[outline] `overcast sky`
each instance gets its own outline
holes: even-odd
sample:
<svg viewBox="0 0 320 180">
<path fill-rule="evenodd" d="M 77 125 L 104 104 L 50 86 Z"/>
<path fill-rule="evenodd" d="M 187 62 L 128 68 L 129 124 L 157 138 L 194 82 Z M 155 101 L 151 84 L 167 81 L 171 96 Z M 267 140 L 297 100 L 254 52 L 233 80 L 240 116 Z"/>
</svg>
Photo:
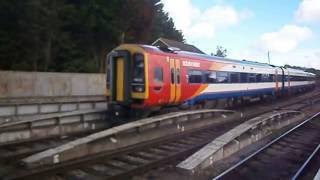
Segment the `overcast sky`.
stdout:
<svg viewBox="0 0 320 180">
<path fill-rule="evenodd" d="M 270 51 L 271 63 L 277 65 L 282 65 L 287 64 L 308 67 L 312 67 L 320 69 L 320 0 L 222 0 L 162 0 L 165 9 L 173 19 L 177 28 L 183 31 L 186 39 L 187 43 L 195 45 L 208 54 L 215 51 L 218 45 L 225 47 L 228 51 L 228 57 L 236 59 L 244 59 L 262 62 L 267 62 L 267 52 Z"/>
</svg>

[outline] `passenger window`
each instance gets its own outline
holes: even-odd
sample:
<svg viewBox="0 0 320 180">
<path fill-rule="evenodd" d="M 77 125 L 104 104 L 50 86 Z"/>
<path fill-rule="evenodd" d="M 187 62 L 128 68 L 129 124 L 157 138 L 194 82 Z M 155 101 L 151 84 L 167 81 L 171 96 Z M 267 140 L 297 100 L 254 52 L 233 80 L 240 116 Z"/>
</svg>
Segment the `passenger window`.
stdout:
<svg viewBox="0 0 320 180">
<path fill-rule="evenodd" d="M 252 83 L 255 82 L 256 82 L 256 75 L 252 73 L 251 72 L 248 76 L 248 82 Z"/>
<path fill-rule="evenodd" d="M 274 76 L 275 75 L 271 74 L 269 76 L 269 82 L 274 82 Z"/>
<path fill-rule="evenodd" d="M 239 73 L 230 73 L 230 82 L 233 83 L 239 83 Z"/>
<path fill-rule="evenodd" d="M 217 82 L 217 73 L 214 71 L 206 71 L 208 72 L 204 72 L 204 83 L 208 83 L 208 84 Z"/>
<path fill-rule="evenodd" d="M 278 82 L 282 82 L 282 75 L 280 74 L 277 75 L 277 80 Z"/>
<path fill-rule="evenodd" d="M 240 82 L 243 83 L 247 83 L 247 73 L 240 73 Z"/>
<path fill-rule="evenodd" d="M 256 82 L 262 82 L 262 75 L 260 74 L 256 74 Z"/>
<path fill-rule="evenodd" d="M 189 84 L 190 83 L 202 83 L 202 72 L 197 70 L 189 70 L 188 77 Z"/>
<path fill-rule="evenodd" d="M 228 83 L 229 81 L 228 73 L 226 72 L 217 72 L 217 82 L 220 83 Z"/>
<path fill-rule="evenodd" d="M 269 82 L 269 74 L 262 74 L 262 82 Z"/>
<path fill-rule="evenodd" d="M 163 82 L 163 69 L 160 67 L 156 67 L 154 70 L 154 80 L 157 82 Z"/>
<path fill-rule="evenodd" d="M 287 82 L 288 80 L 288 76 L 286 75 L 284 75 L 284 81 Z"/>
</svg>

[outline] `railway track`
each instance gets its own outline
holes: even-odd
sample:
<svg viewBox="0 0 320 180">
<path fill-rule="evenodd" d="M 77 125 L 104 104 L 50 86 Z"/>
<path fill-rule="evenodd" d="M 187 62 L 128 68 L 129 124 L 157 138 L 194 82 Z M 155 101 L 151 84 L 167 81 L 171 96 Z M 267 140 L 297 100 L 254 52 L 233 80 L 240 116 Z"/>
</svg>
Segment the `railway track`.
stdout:
<svg viewBox="0 0 320 180">
<path fill-rule="evenodd" d="M 234 125 L 236 123 L 232 123 L 227 125 L 220 125 L 210 129 L 203 130 L 189 134 L 189 135 L 181 137 L 177 137 L 170 140 L 142 147 L 132 150 L 115 155 L 99 159 L 89 164 L 75 167 L 67 171 L 60 172 L 54 175 L 54 178 L 65 179 L 128 179 L 132 175 L 143 172 L 149 169 L 166 163 L 171 162 L 188 155 L 212 140 L 212 138 L 216 137 L 229 129 L 229 127 Z"/>
<path fill-rule="evenodd" d="M 43 151 L 50 148 L 56 147 L 79 138 L 86 136 L 91 133 L 98 132 L 96 131 L 98 130 L 94 131 L 78 134 L 67 136 L 57 137 L 59 136 L 49 138 L 31 141 L 29 141 L 21 143 L 16 143 L 0 145 L 0 169 L 2 164 L 15 159 L 20 159 L 28 155 Z"/>
<path fill-rule="evenodd" d="M 189 155 L 210 141 L 243 121 L 226 124 L 221 124 L 220 126 L 212 127 L 181 136 L 171 137 L 166 137 L 165 141 L 148 143 L 134 148 L 135 149 L 125 149 L 113 154 L 104 155 L 100 155 L 84 158 L 78 161 L 47 168 L 35 172 L 32 170 L 28 173 L 16 176 L 7 176 L 8 179 L 25 178 L 33 179 L 50 175 L 52 178 L 69 179 L 75 178 L 92 179 L 104 179 L 107 177 L 110 179 L 117 179 L 127 177 L 133 174 L 141 173 L 147 169 L 161 165 Z M 13 159 L 17 160 L 28 155 L 54 147 L 55 147 L 86 135 L 84 134 L 77 136 L 68 136 L 62 139 L 58 137 L 50 139 L 44 139 L 26 143 L 18 143 L 0 147 L 0 152 L 6 152 L 1 157 L 5 165 Z M 289 109 L 301 109 L 309 105 L 304 98 L 303 100 L 295 101 L 295 104 L 284 104 L 278 107 L 280 108 Z M 13 161 L 14 168 L 17 168 L 17 161 Z M 317 98 L 320 94 L 315 94 Z"/>
<path fill-rule="evenodd" d="M 19 161 L 16 161 L 32 154 L 33 154 L 44 151 L 51 148 L 57 147 L 64 144 L 75 140 L 79 138 L 84 137 L 90 134 L 91 133 L 98 132 L 96 131 L 91 131 L 93 132 L 88 132 L 74 135 L 59 137 L 55 137 L 44 139 L 19 143 L 0 145 L 0 178 L 14 172 L 13 166 L 14 167 L 19 166 Z M 7 171 L 5 172 L 1 171 L 1 169 L 7 169 Z"/>
<path fill-rule="evenodd" d="M 293 178 L 293 179 L 304 176 L 311 168 L 316 169 L 314 164 L 312 167 L 311 162 L 316 163 L 315 159 L 319 160 L 320 136 L 320 112 L 309 118 L 269 143 L 238 163 L 214 178 L 215 179 L 289 179 Z"/>
<path fill-rule="evenodd" d="M 55 136 L 59 137 L 64 136 L 82 131 L 86 132 L 91 129 L 112 127 L 111 123 L 105 123 L 104 119 L 108 117 L 105 117 L 106 112 L 102 109 L 98 110 L 83 110 L 68 112 L 59 113 L 43 114 L 36 117 L 31 117 L 27 116 L 24 120 L 17 121 L 4 124 L 0 124 L 0 145 L 6 143 L 12 143 L 16 144 L 23 143 L 26 141 L 33 141 L 37 140 L 46 139 L 50 136 Z M 299 110 L 305 107 L 310 106 L 310 96 L 314 102 L 320 97 L 320 93 L 313 92 L 312 95 L 307 96 L 304 98 L 298 96 L 297 100 L 287 103 L 284 98 L 279 102 L 277 106 L 270 108 L 270 104 L 263 104 L 259 106 L 255 112 L 251 113 L 246 113 L 247 110 L 253 107 L 256 108 L 256 106 L 252 104 L 244 108 L 238 109 L 233 110 L 244 111 L 244 118 L 250 118 L 269 111 L 274 110 Z"/>
<path fill-rule="evenodd" d="M 55 179 L 127 179 L 132 175 L 139 174 L 151 168 L 158 167 L 161 165 L 173 162 L 177 162 L 178 159 L 184 158 L 208 143 L 231 128 L 237 126 L 244 121 L 234 121 L 213 126 L 190 133 L 172 137 L 167 137 L 164 139 L 154 142 L 141 145 L 132 149 L 127 149 L 111 154 L 94 156 L 68 165 L 57 166 L 44 171 L 32 172 L 29 174 L 23 174 L 22 176 L 12 177 L 12 179 L 17 179 L 21 178 L 26 179 L 34 179 L 38 177 L 43 177 Z M 303 103 L 301 106 L 305 106 Z"/>
<path fill-rule="evenodd" d="M 229 121 L 225 123 L 222 122 L 217 125 L 196 130 L 164 137 L 156 140 L 140 144 L 132 147 L 120 149 L 113 153 L 101 154 L 95 155 L 68 163 L 55 165 L 55 167 L 49 167 L 48 169 L 24 171 L 21 175 L 8 177 L 8 179 L 34 179 L 38 177 L 54 178 L 67 179 L 78 178 L 87 179 L 106 179 L 107 176 L 110 179 L 121 179 L 145 169 L 154 167 L 177 158 L 187 155 L 207 143 L 215 137 L 226 131 L 231 127 L 238 125 L 242 121 Z"/>
<path fill-rule="evenodd" d="M 152 142 L 145 143 L 133 148 L 126 149 L 122 151 L 116 152 L 111 154 L 94 156 L 82 162 L 72 163 L 66 166 L 62 166 L 52 170 L 27 174 L 13 178 L 9 177 L 8 179 L 33 179 L 39 177 L 43 178 L 73 179 L 128 179 L 133 175 L 145 170 L 156 167 L 162 164 L 168 163 L 184 157 L 190 154 L 206 144 L 216 137 L 222 134 L 231 128 L 241 123 L 241 121 L 231 121 L 231 122 L 220 124 L 213 127 L 207 128 L 177 136 L 167 137 L 163 139 Z"/>
<path fill-rule="evenodd" d="M 315 178 L 316 175 L 320 169 L 320 143 L 317 147 L 308 158 L 300 168 L 297 172 L 292 179 L 311 179 Z"/>
</svg>

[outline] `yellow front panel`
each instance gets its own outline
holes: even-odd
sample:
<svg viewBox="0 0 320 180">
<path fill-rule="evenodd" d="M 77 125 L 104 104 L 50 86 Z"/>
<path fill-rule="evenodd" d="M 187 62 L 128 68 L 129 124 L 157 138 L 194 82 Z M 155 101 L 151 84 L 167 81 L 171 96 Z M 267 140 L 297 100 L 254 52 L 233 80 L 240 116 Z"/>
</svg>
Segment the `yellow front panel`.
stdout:
<svg viewBox="0 0 320 180">
<path fill-rule="evenodd" d="M 124 83 L 123 85 L 124 81 L 124 59 L 122 58 L 118 58 L 116 62 L 116 100 L 119 101 L 123 101 L 124 99 Z"/>
<path fill-rule="evenodd" d="M 123 44 L 116 48 L 116 50 L 129 50 L 131 54 L 138 53 L 140 53 L 144 55 L 145 71 L 145 92 L 131 92 L 131 97 L 137 99 L 147 99 L 149 96 L 149 82 L 148 73 L 148 55 L 144 50 L 143 48 L 142 48 L 138 45 Z"/>
</svg>

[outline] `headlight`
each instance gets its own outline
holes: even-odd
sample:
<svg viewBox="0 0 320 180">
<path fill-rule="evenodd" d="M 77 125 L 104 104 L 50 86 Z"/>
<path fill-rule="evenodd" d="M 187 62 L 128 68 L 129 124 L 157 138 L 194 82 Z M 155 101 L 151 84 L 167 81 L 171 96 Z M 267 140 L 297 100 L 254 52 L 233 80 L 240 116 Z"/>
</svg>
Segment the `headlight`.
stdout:
<svg viewBox="0 0 320 180">
<path fill-rule="evenodd" d="M 144 92 L 144 86 L 142 85 L 136 85 L 134 86 L 133 87 L 133 91 L 136 92 Z"/>
<path fill-rule="evenodd" d="M 143 82 L 143 79 L 141 78 L 134 78 L 133 81 L 136 82 Z"/>
</svg>

